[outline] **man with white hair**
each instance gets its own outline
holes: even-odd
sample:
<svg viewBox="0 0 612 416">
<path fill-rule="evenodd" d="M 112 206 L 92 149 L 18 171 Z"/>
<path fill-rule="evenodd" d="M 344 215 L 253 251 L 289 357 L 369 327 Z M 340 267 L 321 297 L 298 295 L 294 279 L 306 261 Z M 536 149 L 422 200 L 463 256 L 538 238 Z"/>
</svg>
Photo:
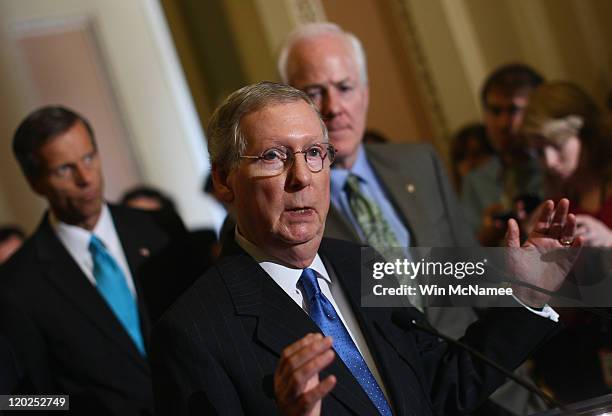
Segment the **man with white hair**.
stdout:
<svg viewBox="0 0 612 416">
<path fill-rule="evenodd" d="M 369 91 L 365 52 L 357 37 L 332 23 L 312 23 L 297 28 L 286 40 L 278 59 L 278 70 L 282 81 L 303 91 L 316 103 L 329 132 L 329 138 L 336 150 L 336 159 L 331 174 L 331 204 L 326 223 L 325 236 L 367 244 L 382 250 L 394 247 L 461 247 L 478 245 L 467 223 L 439 158 L 434 149 L 428 144 L 363 144 L 369 100 Z M 459 337 L 468 325 L 478 318 L 472 308 L 425 308 L 426 317 L 434 327 L 450 336 Z M 525 413 L 530 394 L 512 387 L 508 397 L 499 398 L 503 407 L 511 409 L 518 413 Z M 421 300 L 417 297 L 409 300 L 418 307 Z M 507 390 L 497 394 L 505 397 Z"/>
<path fill-rule="evenodd" d="M 438 156 L 429 144 L 384 144 L 366 145 L 362 143 L 365 129 L 369 100 L 369 91 L 365 55 L 360 42 L 355 36 L 330 23 L 315 23 L 300 27 L 289 36 L 279 57 L 278 70 L 283 81 L 307 93 L 319 109 L 328 129 L 330 140 L 338 152 L 331 176 L 331 193 L 332 205 L 326 227 L 326 236 L 367 243 L 378 248 L 418 246 L 476 246 L 471 230 L 466 227 L 461 215 L 461 211 Z M 372 209 L 364 210 L 364 205 Z"/>
</svg>

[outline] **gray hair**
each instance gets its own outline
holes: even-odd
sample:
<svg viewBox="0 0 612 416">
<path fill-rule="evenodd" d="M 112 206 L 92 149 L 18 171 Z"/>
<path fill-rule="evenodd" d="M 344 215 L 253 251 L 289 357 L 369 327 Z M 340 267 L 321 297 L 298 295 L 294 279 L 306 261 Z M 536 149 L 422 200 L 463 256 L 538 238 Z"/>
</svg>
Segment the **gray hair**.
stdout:
<svg viewBox="0 0 612 416">
<path fill-rule="evenodd" d="M 246 86 L 230 94 L 222 104 L 216 109 L 211 118 L 207 130 L 208 143 L 211 165 L 215 166 L 223 172 L 229 172 L 238 162 L 246 149 L 247 143 L 240 126 L 242 118 L 265 107 L 277 104 L 297 102 L 301 100 L 308 104 L 318 116 L 325 142 L 329 141 L 327 129 L 320 116 L 316 107 L 305 93 L 287 85 L 268 81 L 264 81 Z"/>
<path fill-rule="evenodd" d="M 279 55 L 277 67 L 281 80 L 285 83 L 289 83 L 287 70 L 289 54 L 295 45 L 301 41 L 327 35 L 337 35 L 343 37 L 352 49 L 355 61 L 358 66 L 360 80 L 365 86 L 368 82 L 366 55 L 360 40 L 354 34 L 344 30 L 337 24 L 325 22 L 326 23 L 311 23 L 300 26 L 292 32 L 287 37 Z"/>
</svg>

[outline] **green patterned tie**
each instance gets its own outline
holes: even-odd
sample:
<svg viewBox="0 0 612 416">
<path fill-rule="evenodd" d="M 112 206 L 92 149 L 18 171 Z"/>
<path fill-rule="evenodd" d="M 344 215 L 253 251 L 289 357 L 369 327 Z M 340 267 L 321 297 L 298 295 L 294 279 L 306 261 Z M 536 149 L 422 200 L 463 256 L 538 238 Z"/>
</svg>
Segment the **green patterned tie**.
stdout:
<svg viewBox="0 0 612 416">
<path fill-rule="evenodd" d="M 382 251 L 386 255 L 393 254 L 393 251 L 387 251 L 400 246 L 395 235 L 390 226 L 384 217 L 380 208 L 376 203 L 368 198 L 361 192 L 359 184 L 359 178 L 355 175 L 349 173 L 345 186 L 345 190 L 347 193 L 350 208 L 365 237 L 366 243 L 370 246 Z M 407 295 L 412 305 L 423 312 L 423 298 L 417 293 L 414 295 Z M 400 284 L 415 285 L 408 276 L 403 275 L 398 278 Z"/>
<path fill-rule="evenodd" d="M 348 198 L 349 206 L 365 237 L 367 244 L 378 249 L 388 249 L 400 246 L 393 231 L 384 217 L 380 208 L 376 203 L 365 196 L 360 190 L 359 179 L 356 175 L 349 174 L 345 186 Z"/>
</svg>

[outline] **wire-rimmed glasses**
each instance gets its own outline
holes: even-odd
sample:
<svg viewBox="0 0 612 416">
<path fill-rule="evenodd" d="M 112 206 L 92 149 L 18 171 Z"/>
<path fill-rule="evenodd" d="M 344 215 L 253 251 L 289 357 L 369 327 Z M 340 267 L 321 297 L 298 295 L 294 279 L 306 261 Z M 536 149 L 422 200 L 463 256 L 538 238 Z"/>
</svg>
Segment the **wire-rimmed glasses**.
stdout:
<svg viewBox="0 0 612 416">
<path fill-rule="evenodd" d="M 240 158 L 256 160 L 254 165 L 257 171 L 256 174 L 264 176 L 272 176 L 280 174 L 289 169 L 293 164 L 295 160 L 295 155 L 302 153 L 310 171 L 314 173 L 320 172 L 325 167 L 325 160 L 328 160 L 331 166 L 335 158 L 335 150 L 332 144 L 326 143 L 315 143 L 304 150 L 294 151 L 284 146 L 280 145 L 264 150 L 259 156 L 249 155 L 242 155 Z"/>
</svg>

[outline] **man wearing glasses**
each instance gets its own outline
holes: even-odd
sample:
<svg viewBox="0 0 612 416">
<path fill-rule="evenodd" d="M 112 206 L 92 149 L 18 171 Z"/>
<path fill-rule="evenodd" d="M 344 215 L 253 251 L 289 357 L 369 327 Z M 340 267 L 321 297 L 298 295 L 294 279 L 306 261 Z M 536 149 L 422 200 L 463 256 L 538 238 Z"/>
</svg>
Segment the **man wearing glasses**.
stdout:
<svg viewBox="0 0 612 416">
<path fill-rule="evenodd" d="M 479 241 L 485 246 L 497 246 L 506 231 L 504 221 L 495 220 L 514 208 L 514 199 L 522 199 L 524 204 L 529 200 L 541 195 L 542 187 L 542 177 L 535 154 L 519 136 L 518 132 L 523 120 L 523 114 L 528 103 L 530 93 L 543 82 L 542 76 L 528 66 L 521 64 L 510 64 L 499 67 L 489 75 L 483 84 L 481 92 L 481 101 L 487 136 L 496 153 L 494 157 L 465 177 L 463 181 L 461 200 L 464 207 L 467 221 L 478 234 Z"/>
<path fill-rule="evenodd" d="M 503 380 L 502 376 L 474 364 L 468 354 L 456 351 L 434 337 L 405 327 L 401 318 L 423 320 L 417 309 L 360 308 L 361 247 L 352 243 L 322 238 L 329 204 L 329 174 L 336 150 L 328 143 L 327 131 L 313 103 L 304 93 L 286 85 L 264 82 L 238 89 L 215 111 L 207 128 L 215 189 L 237 220 L 233 242 L 226 242 L 219 263 L 207 272 L 173 305 L 153 330 L 151 354 L 156 411 L 161 415 L 215 414 L 222 415 L 307 415 L 446 414 L 469 411 L 479 405 Z M 492 349 L 502 364 L 513 369 L 558 325 L 521 307 L 495 311 L 473 328 L 465 341 L 485 351 Z M 562 201 L 556 209 L 550 202 L 540 237 L 531 243 L 561 248 L 558 238 L 572 237 L 576 219 L 567 214 L 568 200 Z M 522 301 L 533 307 L 542 307 L 548 299 L 528 290 Z M 544 287 L 553 291 L 562 280 L 554 277 Z M 516 223 L 509 241 L 518 246 L 518 229 Z"/>
</svg>

